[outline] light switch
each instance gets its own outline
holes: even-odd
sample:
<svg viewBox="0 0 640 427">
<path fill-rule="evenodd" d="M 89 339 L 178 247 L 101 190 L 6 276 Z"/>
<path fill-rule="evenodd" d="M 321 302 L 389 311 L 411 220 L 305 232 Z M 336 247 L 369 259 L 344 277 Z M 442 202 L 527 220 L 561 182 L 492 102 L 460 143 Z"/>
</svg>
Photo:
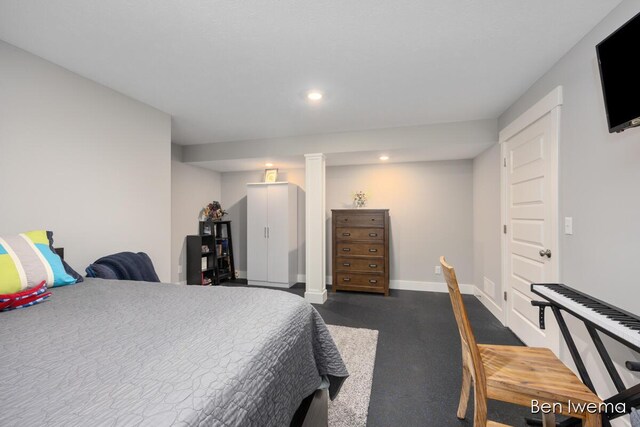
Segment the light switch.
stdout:
<svg viewBox="0 0 640 427">
<path fill-rule="evenodd" d="M 565 217 L 564 230 L 565 235 L 572 235 L 573 233 L 573 224 L 572 217 Z"/>
</svg>

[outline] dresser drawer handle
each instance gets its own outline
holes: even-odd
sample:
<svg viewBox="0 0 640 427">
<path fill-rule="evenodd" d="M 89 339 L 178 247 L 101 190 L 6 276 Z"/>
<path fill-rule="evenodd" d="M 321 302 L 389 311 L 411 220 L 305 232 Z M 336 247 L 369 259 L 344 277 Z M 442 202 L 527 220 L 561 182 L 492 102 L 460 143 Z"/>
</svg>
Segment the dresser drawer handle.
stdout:
<svg viewBox="0 0 640 427">
<path fill-rule="evenodd" d="M 378 282 L 377 281 L 376 279 L 370 279 L 369 282 L 370 283 L 374 284 Z"/>
<path fill-rule="evenodd" d="M 379 235 L 376 233 L 369 233 L 369 237 L 376 237 Z"/>
<path fill-rule="evenodd" d="M 342 250 L 345 252 L 349 252 L 352 250 L 349 248 L 343 248 Z"/>
<path fill-rule="evenodd" d="M 378 251 L 377 249 L 369 249 L 369 253 L 370 252 L 374 253 Z"/>
<path fill-rule="evenodd" d="M 377 264 L 369 264 L 369 267 L 372 268 L 376 268 L 377 266 Z"/>
<path fill-rule="evenodd" d="M 352 279 L 346 277 L 342 279 L 344 280 L 342 281 L 348 282 Z"/>
<path fill-rule="evenodd" d="M 375 221 L 375 218 L 371 218 L 371 221 Z"/>
<path fill-rule="evenodd" d="M 343 263 L 343 266 L 348 267 L 352 265 L 349 263 Z"/>
<path fill-rule="evenodd" d="M 342 236 L 347 236 L 347 237 L 352 235 L 350 234 L 352 233 L 342 233 Z"/>
</svg>

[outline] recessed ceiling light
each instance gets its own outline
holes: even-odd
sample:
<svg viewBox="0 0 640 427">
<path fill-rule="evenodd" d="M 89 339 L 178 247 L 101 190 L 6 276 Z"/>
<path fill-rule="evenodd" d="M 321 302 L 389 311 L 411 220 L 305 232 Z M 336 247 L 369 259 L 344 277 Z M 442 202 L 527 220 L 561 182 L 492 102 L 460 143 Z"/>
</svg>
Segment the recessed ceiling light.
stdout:
<svg viewBox="0 0 640 427">
<path fill-rule="evenodd" d="M 383 155 L 384 156 L 380 156 L 379 159 L 383 161 L 385 161 L 389 159 L 389 156 Z"/>
<path fill-rule="evenodd" d="M 314 90 L 307 92 L 307 98 L 311 101 L 318 101 L 322 99 L 323 98 L 323 94 L 321 92 Z"/>
<path fill-rule="evenodd" d="M 268 167 L 272 167 L 275 165 L 272 163 L 266 163 L 265 166 Z"/>
</svg>

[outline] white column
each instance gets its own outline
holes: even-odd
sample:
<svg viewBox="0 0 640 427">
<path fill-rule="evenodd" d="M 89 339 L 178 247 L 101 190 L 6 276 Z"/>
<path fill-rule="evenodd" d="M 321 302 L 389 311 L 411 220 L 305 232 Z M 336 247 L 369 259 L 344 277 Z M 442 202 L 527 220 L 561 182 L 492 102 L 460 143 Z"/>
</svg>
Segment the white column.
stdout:
<svg viewBox="0 0 640 427">
<path fill-rule="evenodd" d="M 305 299 L 311 303 L 322 304 L 327 300 L 326 281 L 326 260 L 325 189 L 325 156 L 321 153 L 305 154 L 305 180 L 306 202 L 305 221 L 306 251 L 306 284 Z"/>
</svg>

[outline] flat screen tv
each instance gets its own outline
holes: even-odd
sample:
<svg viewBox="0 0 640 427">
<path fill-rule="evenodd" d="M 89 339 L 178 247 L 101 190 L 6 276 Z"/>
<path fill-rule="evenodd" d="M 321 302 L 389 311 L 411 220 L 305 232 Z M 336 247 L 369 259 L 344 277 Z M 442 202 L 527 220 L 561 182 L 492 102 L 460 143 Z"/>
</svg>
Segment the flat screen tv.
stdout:
<svg viewBox="0 0 640 427">
<path fill-rule="evenodd" d="M 604 97 L 605 106 L 610 133 L 621 132 L 628 128 L 640 125 L 640 59 L 638 53 L 638 46 L 640 42 L 640 13 L 598 44 L 596 48 Z"/>
</svg>

